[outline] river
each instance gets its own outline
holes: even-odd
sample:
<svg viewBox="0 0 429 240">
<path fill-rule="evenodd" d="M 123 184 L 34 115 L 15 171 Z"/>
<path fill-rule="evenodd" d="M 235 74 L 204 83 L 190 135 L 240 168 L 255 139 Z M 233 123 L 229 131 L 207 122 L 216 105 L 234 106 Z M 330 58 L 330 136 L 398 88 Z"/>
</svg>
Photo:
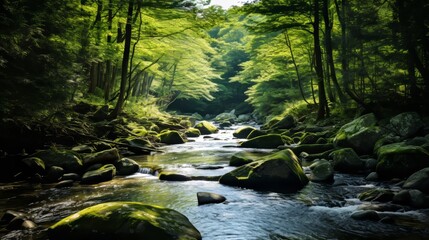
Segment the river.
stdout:
<svg viewBox="0 0 429 240">
<path fill-rule="evenodd" d="M 172 208 L 186 215 L 206 240 L 215 240 L 238 239 L 242 240 L 257 239 L 371 239 L 429 239 L 428 225 L 405 218 L 403 222 L 399 224 L 352 220 L 350 214 L 364 204 L 357 199 L 357 194 L 375 186 L 365 181 L 362 176 L 357 176 L 337 173 L 333 184 L 310 183 L 302 190 L 293 194 L 286 194 L 258 191 L 225 186 L 213 181 L 201 181 L 171 182 L 161 181 L 153 174 L 138 173 L 127 177 L 118 177 L 111 181 L 93 185 L 76 185 L 70 188 L 56 189 L 48 185 L 21 183 L 4 184 L 0 186 L 0 210 L 12 209 L 30 213 L 40 228 L 33 231 L 12 231 L 0 230 L 0 239 L 46 239 L 45 229 L 56 221 L 88 206 L 109 201 L 135 201 Z M 194 141 L 179 145 L 171 145 L 160 148 L 163 152 L 148 156 L 132 157 L 142 165 L 149 163 L 159 165 L 167 169 L 192 176 L 218 176 L 235 169 L 228 166 L 230 156 L 239 151 L 256 151 L 252 149 L 237 148 L 238 140 L 232 137 L 233 130 L 222 130 L 209 138 L 201 136 Z M 196 193 L 201 191 L 218 193 L 226 197 L 227 201 L 223 203 L 198 206 Z M 205 169 L 208 165 L 219 169 Z M 417 218 L 422 214 L 415 211 Z M 268 150 L 260 152 L 265 155 Z"/>
</svg>

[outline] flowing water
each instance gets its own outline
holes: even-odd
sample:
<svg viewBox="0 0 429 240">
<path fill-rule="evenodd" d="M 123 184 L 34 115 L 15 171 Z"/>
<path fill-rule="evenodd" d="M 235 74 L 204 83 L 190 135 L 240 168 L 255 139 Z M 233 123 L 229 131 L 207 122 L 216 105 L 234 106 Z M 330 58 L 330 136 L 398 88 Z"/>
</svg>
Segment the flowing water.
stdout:
<svg viewBox="0 0 429 240">
<path fill-rule="evenodd" d="M 295 194 L 284 194 L 251 190 L 225 186 L 213 181 L 168 182 L 159 180 L 146 169 L 141 169 L 140 173 L 94 185 L 76 185 L 72 188 L 56 189 L 49 186 L 21 183 L 0 185 L 0 210 L 12 209 L 30 213 L 39 227 L 36 231 L 12 231 L 0 230 L 0 239 L 46 239 L 45 228 L 64 217 L 91 205 L 111 201 L 135 201 L 172 208 L 186 215 L 206 240 L 247 239 L 390 239 L 429 239 L 427 216 L 419 212 L 412 212 L 415 216 L 410 220 L 408 212 L 403 221 L 396 224 L 366 221 L 357 221 L 350 218 L 350 214 L 362 204 L 356 197 L 359 192 L 374 187 L 363 180 L 362 176 L 336 174 L 334 184 L 309 183 L 305 188 Z M 228 166 L 230 156 L 239 151 L 256 151 L 251 149 L 237 149 L 238 140 L 232 138 L 232 130 L 224 130 L 208 138 L 200 137 L 186 144 L 165 146 L 161 149 L 165 152 L 149 156 L 141 156 L 133 158 L 143 165 L 148 164 L 155 164 L 169 170 L 192 176 L 218 176 L 235 169 Z M 201 191 L 218 193 L 226 197 L 227 201 L 221 204 L 197 205 L 196 193 Z M 269 151 L 261 151 L 262 155 Z M 401 215 L 401 212 L 391 214 Z"/>
</svg>

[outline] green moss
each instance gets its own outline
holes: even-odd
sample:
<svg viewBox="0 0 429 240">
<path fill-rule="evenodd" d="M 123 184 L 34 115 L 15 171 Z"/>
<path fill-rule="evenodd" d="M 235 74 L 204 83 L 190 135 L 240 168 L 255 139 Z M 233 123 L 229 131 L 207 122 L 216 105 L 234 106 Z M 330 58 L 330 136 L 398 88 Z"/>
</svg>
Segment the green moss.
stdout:
<svg viewBox="0 0 429 240">
<path fill-rule="evenodd" d="M 136 202 L 111 202 L 96 205 L 85 209 L 63 219 L 50 227 L 48 231 L 50 239 L 61 239 L 65 240 L 78 239 L 113 239 L 126 239 L 130 240 L 145 239 L 201 239 L 201 236 L 197 229 L 193 226 L 185 216 L 174 210 L 157 206 L 143 204 Z"/>
<path fill-rule="evenodd" d="M 46 168 L 48 168 L 52 166 L 58 166 L 62 168 L 67 172 L 78 172 L 82 170 L 83 166 L 82 160 L 81 160 L 75 152 L 64 150 L 59 150 L 52 148 L 53 149 L 40 151 L 32 155 L 32 157 L 36 157 L 41 159 L 44 163 Z"/>
<path fill-rule="evenodd" d="M 247 138 L 247 137 L 252 131 L 257 130 L 253 127 L 248 126 L 245 126 L 241 127 L 235 131 L 234 130 L 233 136 L 237 138 Z"/>
<path fill-rule="evenodd" d="M 256 130 L 251 131 L 247 137 L 245 138 L 250 139 L 260 136 L 265 135 L 266 135 L 266 132 L 260 130 L 254 129 Z"/>
<path fill-rule="evenodd" d="M 194 127 L 200 131 L 202 135 L 212 134 L 218 132 L 218 130 L 216 126 L 215 126 L 211 123 L 207 121 L 202 121 L 200 122 L 194 126 Z"/>
<path fill-rule="evenodd" d="M 283 137 L 279 134 L 269 134 L 267 135 L 259 136 L 255 138 L 247 140 L 247 141 L 240 144 L 241 147 L 248 148 L 264 148 L 271 149 L 276 148 L 281 145 L 284 145 Z"/>
</svg>

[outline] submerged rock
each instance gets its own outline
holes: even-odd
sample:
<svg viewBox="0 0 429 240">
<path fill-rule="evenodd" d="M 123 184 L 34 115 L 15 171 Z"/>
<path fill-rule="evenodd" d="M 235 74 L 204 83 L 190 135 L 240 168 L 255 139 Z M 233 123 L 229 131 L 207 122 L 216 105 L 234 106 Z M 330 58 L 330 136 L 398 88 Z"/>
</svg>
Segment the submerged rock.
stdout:
<svg viewBox="0 0 429 240">
<path fill-rule="evenodd" d="M 412 146 L 406 145 L 402 143 L 394 143 L 396 144 L 391 144 L 380 147 L 378 151 L 378 163 L 376 169 L 377 172 L 380 177 L 385 179 L 400 178 L 408 177 L 415 172 L 419 170 L 424 168 L 429 167 L 429 152 L 423 148 L 418 146 Z"/>
<path fill-rule="evenodd" d="M 243 126 L 245 127 L 241 127 L 235 131 L 234 130 L 233 136 L 237 138 L 247 138 L 247 137 L 253 130 L 257 130 L 253 127 L 249 126 Z"/>
<path fill-rule="evenodd" d="M 219 182 L 226 185 L 236 186 L 261 190 L 265 190 L 279 192 L 293 192 L 298 190 L 305 186 L 308 182 L 308 179 L 304 173 L 297 157 L 291 150 L 287 149 L 269 155 L 258 161 L 256 161 L 240 167 L 222 176 Z"/>
<path fill-rule="evenodd" d="M 174 210 L 151 205 L 147 205 L 136 202 L 110 202 L 96 205 L 85 209 L 65 218 L 53 225 L 48 230 L 48 235 L 50 240 L 74 240 L 78 239 L 85 240 L 101 239 L 105 240 L 124 239 L 130 240 L 151 239 L 178 239 L 197 240 L 202 238 L 199 232 L 184 215 Z"/>
<path fill-rule="evenodd" d="M 188 181 L 192 180 L 192 178 L 188 176 L 182 174 L 171 172 L 166 171 L 162 171 L 158 176 L 160 180 L 171 181 Z"/>
<path fill-rule="evenodd" d="M 198 129 L 202 135 L 212 134 L 218 132 L 218 130 L 216 126 L 215 126 L 211 123 L 207 121 L 202 121 L 200 122 L 193 127 L 197 129 Z"/>
<path fill-rule="evenodd" d="M 283 139 L 281 135 L 279 134 L 267 134 L 269 135 L 265 135 L 250 139 L 240 144 L 241 147 L 248 148 L 259 148 L 274 149 L 281 145 L 284 145 Z"/>
<path fill-rule="evenodd" d="M 215 203 L 221 203 L 225 201 L 227 199 L 223 196 L 215 193 L 203 192 L 198 192 L 197 195 L 198 205 L 201 205 Z"/>
</svg>

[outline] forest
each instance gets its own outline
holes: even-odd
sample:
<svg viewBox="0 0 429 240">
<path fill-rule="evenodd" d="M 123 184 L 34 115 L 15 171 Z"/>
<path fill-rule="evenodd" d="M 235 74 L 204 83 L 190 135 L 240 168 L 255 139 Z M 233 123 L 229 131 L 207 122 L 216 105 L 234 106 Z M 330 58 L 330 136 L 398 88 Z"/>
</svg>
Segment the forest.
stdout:
<svg viewBox="0 0 429 240">
<path fill-rule="evenodd" d="M 199 0 L 82 0 L 78 1 L 28 0 L 5 0 L 0 3 L 0 225 L 0 239 L 328 239 L 428 239 L 429 232 L 429 100 L 429 2 L 422 0 L 268 0 L 224 1 L 236 5 L 228 8 L 213 4 L 221 1 Z"/>
</svg>

